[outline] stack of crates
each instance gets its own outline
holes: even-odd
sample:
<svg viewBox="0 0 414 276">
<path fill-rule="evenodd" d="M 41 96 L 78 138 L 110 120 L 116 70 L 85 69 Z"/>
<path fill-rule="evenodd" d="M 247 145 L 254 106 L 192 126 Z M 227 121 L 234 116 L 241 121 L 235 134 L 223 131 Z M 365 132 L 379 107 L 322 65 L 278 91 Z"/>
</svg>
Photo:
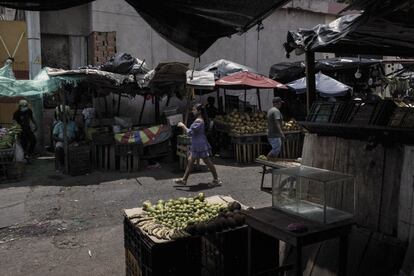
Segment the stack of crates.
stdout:
<svg viewBox="0 0 414 276">
<path fill-rule="evenodd" d="M 104 63 L 111 57 L 116 54 L 116 32 L 93 32 L 89 35 L 88 44 L 88 49 L 89 63 L 93 65 L 100 65 Z"/>
</svg>

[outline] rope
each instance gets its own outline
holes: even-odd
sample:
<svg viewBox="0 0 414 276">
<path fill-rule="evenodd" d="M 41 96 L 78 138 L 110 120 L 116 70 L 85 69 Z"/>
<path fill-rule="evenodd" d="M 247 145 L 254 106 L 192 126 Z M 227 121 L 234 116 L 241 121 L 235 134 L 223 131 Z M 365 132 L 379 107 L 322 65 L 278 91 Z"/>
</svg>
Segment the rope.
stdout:
<svg viewBox="0 0 414 276">
<path fill-rule="evenodd" d="M 11 58 L 13 56 L 11 56 L 9 51 L 1 35 L 0 34 L 0 39 L 9 57 Z"/>
<path fill-rule="evenodd" d="M 22 32 L 21 36 L 20 37 L 13 53 L 12 57 L 13 59 L 19 47 L 23 37 L 25 33 L 26 32 Z"/>
</svg>

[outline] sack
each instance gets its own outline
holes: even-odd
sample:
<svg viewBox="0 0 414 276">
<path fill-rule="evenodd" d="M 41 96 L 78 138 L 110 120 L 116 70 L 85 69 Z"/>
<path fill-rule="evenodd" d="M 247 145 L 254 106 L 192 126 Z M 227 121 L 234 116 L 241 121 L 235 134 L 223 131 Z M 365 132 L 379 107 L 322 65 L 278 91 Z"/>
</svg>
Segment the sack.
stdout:
<svg viewBox="0 0 414 276">
<path fill-rule="evenodd" d="M 18 162 L 24 162 L 25 160 L 24 155 L 24 151 L 22 147 L 19 143 L 15 143 L 15 161 Z"/>
</svg>

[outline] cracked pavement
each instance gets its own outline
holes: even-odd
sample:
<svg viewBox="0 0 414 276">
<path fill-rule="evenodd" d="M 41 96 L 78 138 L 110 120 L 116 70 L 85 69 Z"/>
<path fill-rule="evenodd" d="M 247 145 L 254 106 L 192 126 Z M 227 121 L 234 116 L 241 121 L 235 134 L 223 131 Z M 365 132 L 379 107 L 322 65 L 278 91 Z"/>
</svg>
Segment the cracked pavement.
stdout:
<svg viewBox="0 0 414 276">
<path fill-rule="evenodd" d="M 112 275 L 125 275 L 123 232 L 123 219 L 122 210 L 139 206 L 146 200 L 166 199 L 193 195 L 202 191 L 208 196 L 218 194 L 229 195 L 247 205 L 257 207 L 271 205 L 271 196 L 259 189 L 261 177 L 261 167 L 253 165 L 249 166 L 238 166 L 230 161 L 216 160 L 218 173 L 224 182 L 222 186 L 212 187 L 207 184 L 212 178 L 204 165 L 201 171 L 190 176 L 187 187 L 175 187 L 171 180 L 182 175 L 176 168 L 178 164 L 162 164 L 162 168 L 154 169 L 145 169 L 131 174 L 115 172 L 95 172 L 89 175 L 75 177 L 60 175 L 54 171 L 54 160 L 37 160 L 31 165 L 26 166 L 27 170 L 25 176 L 20 182 L 10 183 L 0 183 L 0 265 L 1 275 Z M 266 183 L 270 186 L 270 175 L 266 175 Z"/>
</svg>

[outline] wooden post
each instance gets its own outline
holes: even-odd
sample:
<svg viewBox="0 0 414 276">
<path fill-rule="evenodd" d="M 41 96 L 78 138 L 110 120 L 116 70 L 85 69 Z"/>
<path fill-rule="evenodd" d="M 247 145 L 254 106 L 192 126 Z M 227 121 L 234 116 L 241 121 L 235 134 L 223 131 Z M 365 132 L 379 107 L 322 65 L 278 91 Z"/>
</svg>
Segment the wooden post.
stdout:
<svg viewBox="0 0 414 276">
<path fill-rule="evenodd" d="M 218 106 L 219 114 L 222 114 L 223 112 L 223 104 L 220 100 L 220 88 L 217 88 L 217 92 L 216 90 L 217 96 L 217 102 Z"/>
<path fill-rule="evenodd" d="M 258 102 L 258 106 L 260 111 L 262 111 L 261 104 L 260 92 L 258 88 L 256 90 Z"/>
<path fill-rule="evenodd" d="M 68 144 L 67 129 L 67 125 L 68 115 L 66 111 L 66 100 L 65 93 L 64 91 L 63 100 L 63 133 L 64 153 L 65 171 L 66 174 L 70 173 L 69 172 L 69 157 L 68 153 L 69 151 Z"/>
<path fill-rule="evenodd" d="M 245 88 L 244 90 L 244 110 L 245 112 L 247 101 L 247 92 Z"/>
<path fill-rule="evenodd" d="M 316 90 L 315 71 L 315 54 L 316 53 L 307 51 L 306 54 L 306 73 L 307 93 L 307 114 L 309 114 L 310 107 L 310 103 L 315 99 Z"/>
<path fill-rule="evenodd" d="M 224 112 L 227 112 L 226 104 L 227 106 L 226 99 L 226 89 L 224 89 Z"/>
</svg>

